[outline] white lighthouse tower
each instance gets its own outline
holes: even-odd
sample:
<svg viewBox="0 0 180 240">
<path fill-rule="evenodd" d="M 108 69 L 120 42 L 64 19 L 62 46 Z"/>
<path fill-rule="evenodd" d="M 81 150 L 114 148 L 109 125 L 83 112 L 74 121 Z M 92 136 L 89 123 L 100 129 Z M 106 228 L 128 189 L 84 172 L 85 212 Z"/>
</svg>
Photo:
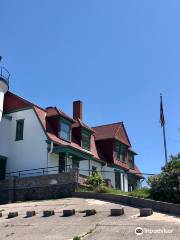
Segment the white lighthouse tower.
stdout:
<svg viewBox="0 0 180 240">
<path fill-rule="evenodd" d="M 0 123 L 2 119 L 3 110 L 4 98 L 5 93 L 8 91 L 9 87 L 9 79 L 10 75 L 6 68 L 5 68 L 2 66 L 0 66 Z M 1 58 L 0 56 L 0 62 L 1 60 L 2 56 Z"/>
</svg>

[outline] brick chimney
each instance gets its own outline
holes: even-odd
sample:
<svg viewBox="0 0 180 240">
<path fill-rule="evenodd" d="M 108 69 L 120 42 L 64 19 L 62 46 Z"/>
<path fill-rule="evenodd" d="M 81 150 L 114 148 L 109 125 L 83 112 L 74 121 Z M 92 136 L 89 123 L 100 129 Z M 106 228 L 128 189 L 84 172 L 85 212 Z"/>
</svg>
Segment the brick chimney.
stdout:
<svg viewBox="0 0 180 240">
<path fill-rule="evenodd" d="M 79 101 L 74 101 L 73 104 L 73 117 L 74 119 L 78 119 L 78 117 L 81 121 L 82 119 L 82 103 L 83 105 L 82 101 L 78 100 Z"/>
</svg>

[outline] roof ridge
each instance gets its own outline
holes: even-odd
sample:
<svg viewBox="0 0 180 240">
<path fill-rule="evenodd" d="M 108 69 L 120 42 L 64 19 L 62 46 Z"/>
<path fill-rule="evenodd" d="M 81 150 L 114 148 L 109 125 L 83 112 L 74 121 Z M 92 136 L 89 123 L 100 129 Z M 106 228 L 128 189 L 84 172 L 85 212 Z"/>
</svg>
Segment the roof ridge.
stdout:
<svg viewBox="0 0 180 240">
<path fill-rule="evenodd" d="M 122 121 L 120 122 L 118 122 L 106 124 L 100 125 L 93 127 L 91 128 L 95 128 L 100 127 L 113 125 L 118 124 L 122 124 L 124 122 Z"/>
</svg>

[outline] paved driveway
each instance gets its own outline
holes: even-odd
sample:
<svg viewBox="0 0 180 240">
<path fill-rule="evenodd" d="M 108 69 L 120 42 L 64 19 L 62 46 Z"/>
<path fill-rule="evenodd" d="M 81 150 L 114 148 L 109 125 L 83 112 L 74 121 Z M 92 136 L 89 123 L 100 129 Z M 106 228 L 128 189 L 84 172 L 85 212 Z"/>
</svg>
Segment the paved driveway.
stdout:
<svg viewBox="0 0 180 240">
<path fill-rule="evenodd" d="M 71 240 L 75 235 L 84 236 L 82 239 L 89 240 L 98 240 L 141 239 L 180 239 L 180 218 L 169 216 L 164 214 L 154 213 L 151 217 L 142 218 L 138 217 L 139 213 L 139 209 L 131 207 L 125 206 L 125 215 L 118 217 L 110 217 L 109 214 L 111 208 L 118 208 L 120 205 L 102 201 L 89 199 L 67 198 L 63 199 L 36 202 L 31 202 L 17 203 L 6 205 L 0 205 L 0 210 L 3 214 L 3 216 L 0 220 L 0 239 L 2 240 L 6 239 L 11 240 L 11 239 L 26 240 Z M 78 211 L 86 209 L 95 208 L 97 211 L 97 215 L 88 217 L 84 217 L 84 214 L 78 212 L 75 216 L 63 218 L 62 215 L 62 209 L 71 209 L 74 208 Z M 43 218 L 42 213 L 43 210 L 51 210 L 51 209 L 55 210 L 55 215 L 51 217 Z M 24 218 L 27 210 L 36 210 L 37 214 L 35 217 L 29 218 Z M 6 218 L 9 211 L 18 211 L 19 215 L 17 218 L 11 219 Z M 137 227 L 141 227 L 144 233 L 140 236 L 135 234 L 135 230 Z"/>
</svg>

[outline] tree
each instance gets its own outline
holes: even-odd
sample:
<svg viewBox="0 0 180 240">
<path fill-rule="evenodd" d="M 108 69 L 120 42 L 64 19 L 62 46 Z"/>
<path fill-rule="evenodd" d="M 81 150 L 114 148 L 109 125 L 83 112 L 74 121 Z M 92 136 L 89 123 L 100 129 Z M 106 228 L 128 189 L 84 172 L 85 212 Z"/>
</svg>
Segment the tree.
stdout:
<svg viewBox="0 0 180 240">
<path fill-rule="evenodd" d="M 156 199 L 154 200 L 166 201 L 176 203 L 180 203 L 180 154 L 179 154 L 175 156 L 170 156 L 170 159 L 168 163 L 163 167 L 161 172 L 159 175 L 153 176 L 148 178 L 148 183 L 151 187 L 150 192 L 151 198 Z"/>
</svg>

